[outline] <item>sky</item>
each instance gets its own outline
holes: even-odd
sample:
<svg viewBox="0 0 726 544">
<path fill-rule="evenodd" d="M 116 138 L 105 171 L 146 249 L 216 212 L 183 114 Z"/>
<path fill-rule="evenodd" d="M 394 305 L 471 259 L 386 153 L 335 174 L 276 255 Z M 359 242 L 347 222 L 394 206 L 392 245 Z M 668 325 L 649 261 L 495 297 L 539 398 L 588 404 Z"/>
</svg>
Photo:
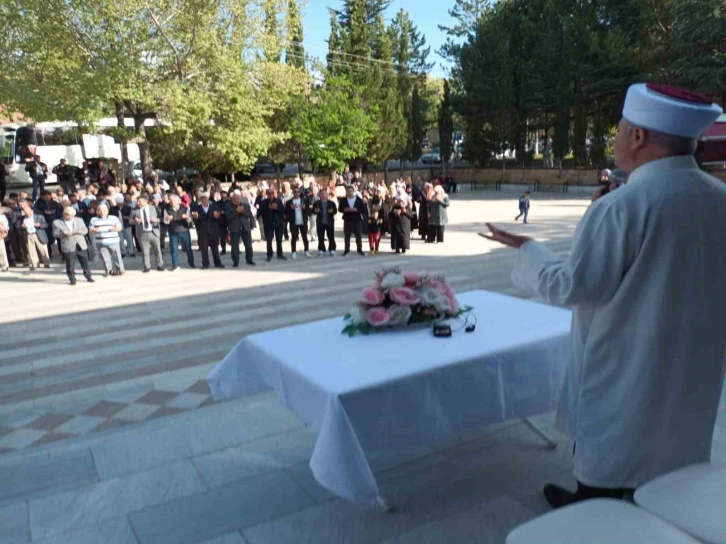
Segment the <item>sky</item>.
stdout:
<svg viewBox="0 0 726 544">
<path fill-rule="evenodd" d="M 446 36 L 438 28 L 439 24 L 451 25 L 452 19 L 448 14 L 448 10 L 453 4 L 453 0 L 393 0 L 385 15 L 387 24 L 401 8 L 408 11 L 414 23 L 426 37 L 427 45 L 432 46 L 429 61 L 436 63 L 431 74 L 438 77 L 445 77 L 447 73 L 443 60 L 436 52 L 445 41 Z M 342 0 L 308 0 L 304 8 L 304 25 L 306 54 L 312 56 L 324 59 L 327 54 L 328 47 L 327 42 L 330 32 L 329 15 L 328 8 L 339 9 L 342 5 Z"/>
</svg>

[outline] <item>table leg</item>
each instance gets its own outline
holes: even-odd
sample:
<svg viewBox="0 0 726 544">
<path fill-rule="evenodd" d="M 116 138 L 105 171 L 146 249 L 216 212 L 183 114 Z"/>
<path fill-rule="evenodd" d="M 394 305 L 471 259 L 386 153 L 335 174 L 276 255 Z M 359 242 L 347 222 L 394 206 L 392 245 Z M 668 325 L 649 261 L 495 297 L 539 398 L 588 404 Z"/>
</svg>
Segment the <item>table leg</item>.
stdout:
<svg viewBox="0 0 726 544">
<path fill-rule="evenodd" d="M 546 443 L 549 449 L 555 449 L 558 445 L 556 441 L 549 435 L 545 432 L 529 418 L 523 418 L 522 421 L 528 428 Z"/>
<path fill-rule="evenodd" d="M 378 504 L 385 512 L 390 514 L 395 512 L 397 508 L 383 497 L 378 495 L 377 499 Z"/>
</svg>

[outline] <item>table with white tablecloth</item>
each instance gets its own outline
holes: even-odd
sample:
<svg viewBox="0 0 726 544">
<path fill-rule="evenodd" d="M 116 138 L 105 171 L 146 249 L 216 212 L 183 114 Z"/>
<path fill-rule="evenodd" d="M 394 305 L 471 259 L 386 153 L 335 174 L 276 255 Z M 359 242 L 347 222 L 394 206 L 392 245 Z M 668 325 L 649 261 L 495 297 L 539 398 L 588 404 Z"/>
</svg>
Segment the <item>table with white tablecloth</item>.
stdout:
<svg viewBox="0 0 726 544">
<path fill-rule="evenodd" d="M 366 455 L 429 445 L 457 432 L 487 424 L 536 415 L 555 409 L 570 356 L 570 311 L 485 291 L 472 291 L 456 296 L 462 306 L 472 306 L 477 322 L 474 332 L 457 331 L 449 338 L 434 337 L 430 327 L 351 337 L 340 333 L 345 324 L 340 317 L 255 334 L 241 340 L 207 378 L 215 401 L 254 394 L 273 387 L 284 405 L 320 431 L 310 463 L 316 481 L 342 498 L 368 505 L 380 501 L 379 490 Z"/>
</svg>

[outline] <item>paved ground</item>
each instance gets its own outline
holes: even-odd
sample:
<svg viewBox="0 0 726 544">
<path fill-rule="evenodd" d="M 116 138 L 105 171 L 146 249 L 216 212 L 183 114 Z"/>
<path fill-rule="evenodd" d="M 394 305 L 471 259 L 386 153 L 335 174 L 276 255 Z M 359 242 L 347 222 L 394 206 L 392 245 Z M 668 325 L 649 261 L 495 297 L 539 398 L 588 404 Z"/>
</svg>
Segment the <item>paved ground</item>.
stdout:
<svg viewBox="0 0 726 544">
<path fill-rule="evenodd" d="M 212 542 L 216 543 L 359 542 L 501 542 L 512 527 L 547 509 L 538 493 L 545 480 L 571 481 L 567 447 L 548 452 L 519 422 L 484 428 L 427 449 L 374 458 L 373 464 L 386 493 L 394 497 L 402 510 L 393 516 L 366 510 L 333 498 L 316 484 L 307 466 L 316 433 L 280 406 L 272 393 L 213 405 L 203 379 L 215 364 L 244 334 L 339 315 L 379 267 L 395 265 L 428 272 L 445 273 L 459 292 L 478 287 L 516 295 L 508 280 L 514 254 L 475 236 L 485 221 L 495 221 L 516 231 L 530 233 L 563 254 L 568 251 L 574 226 L 588 204 L 579 193 L 534 195 L 530 225 L 513 225 L 517 193 L 481 192 L 454 196 L 445 245 L 413 244 L 410 255 L 354 256 L 266 263 L 260 258 L 258 268 L 140 274 L 140 262 L 128 261 L 129 274 L 69 287 L 60 262 L 32 274 L 21 269 L 0 276 L 0 294 L 4 307 L 0 320 L 0 542 L 137 543 Z M 726 412 L 721 412 L 714 450 L 719 459 L 726 459 Z M 548 415 L 540 420 L 549 427 Z"/>
</svg>

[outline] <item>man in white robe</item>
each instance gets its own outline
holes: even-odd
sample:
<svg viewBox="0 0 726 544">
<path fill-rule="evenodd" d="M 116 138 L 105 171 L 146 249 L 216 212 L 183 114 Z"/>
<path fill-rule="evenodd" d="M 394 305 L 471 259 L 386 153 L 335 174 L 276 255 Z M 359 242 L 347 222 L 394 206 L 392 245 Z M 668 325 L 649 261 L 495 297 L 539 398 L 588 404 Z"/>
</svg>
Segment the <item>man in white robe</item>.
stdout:
<svg viewBox="0 0 726 544">
<path fill-rule="evenodd" d="M 630 87 L 614 147 L 616 165 L 630 173 L 628 184 L 595 200 L 577 227 L 570 257 L 563 261 L 541 243 L 488 226 L 492 234 L 483 236 L 520 250 L 512 277 L 516 286 L 551 303 L 573 308 L 572 353 L 558 415 L 558 424 L 566 420 L 575 443 L 574 474 L 579 484 L 575 494 L 553 484 L 544 488 L 546 498 L 554 508 L 593 497 L 618 497 L 658 476 L 687 465 L 710 461 L 713 433 L 724 380 L 726 342 L 723 331 L 726 318 L 726 184 L 699 170 L 693 156 L 697 138 L 721 114 L 721 108 L 697 95 L 671 87 L 641 84 Z"/>
</svg>

